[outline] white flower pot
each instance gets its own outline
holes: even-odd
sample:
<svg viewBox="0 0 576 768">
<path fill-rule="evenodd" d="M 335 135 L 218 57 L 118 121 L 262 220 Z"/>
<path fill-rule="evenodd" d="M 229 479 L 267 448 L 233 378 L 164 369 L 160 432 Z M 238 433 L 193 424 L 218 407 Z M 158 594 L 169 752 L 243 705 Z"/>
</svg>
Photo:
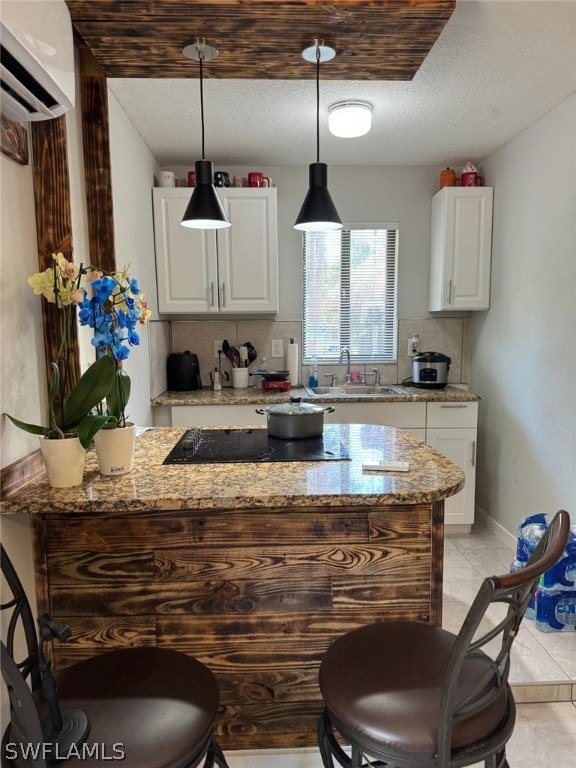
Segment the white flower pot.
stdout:
<svg viewBox="0 0 576 768">
<path fill-rule="evenodd" d="M 136 425 L 128 422 L 126 426 L 112 429 L 101 429 L 94 437 L 95 447 L 101 474 L 108 475 L 121 475 L 132 471 L 133 465 L 136 431 Z"/>
<path fill-rule="evenodd" d="M 40 447 L 46 470 L 49 485 L 58 488 L 65 488 L 82 484 L 85 462 L 86 451 L 76 436 L 62 439 L 52 439 L 40 438 Z"/>
</svg>

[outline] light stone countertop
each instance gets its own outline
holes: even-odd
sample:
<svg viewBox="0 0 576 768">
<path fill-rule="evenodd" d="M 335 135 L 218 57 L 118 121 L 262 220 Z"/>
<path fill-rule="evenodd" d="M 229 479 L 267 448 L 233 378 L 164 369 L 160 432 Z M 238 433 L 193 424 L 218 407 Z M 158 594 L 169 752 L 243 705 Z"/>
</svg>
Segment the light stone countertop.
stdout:
<svg viewBox="0 0 576 768">
<path fill-rule="evenodd" d="M 411 505 L 436 501 L 456 494 L 464 486 L 464 473 L 460 468 L 406 430 L 370 424 L 330 425 L 339 430 L 340 443 L 349 450 L 350 460 L 163 465 L 163 460 L 185 431 L 185 427 L 161 427 L 147 430 L 137 438 L 134 467 L 131 473 L 116 477 L 100 476 L 94 450 L 88 451 L 83 485 L 66 489 L 52 489 L 42 476 L 11 496 L 5 496 L 0 502 L 0 512 L 16 514 L 61 512 L 73 514 L 134 514 L 158 510 L 226 510 L 257 508 L 276 514 L 287 508 L 323 506 L 327 510 L 353 505 Z M 363 460 L 382 460 L 408 461 L 411 470 L 403 473 L 365 473 L 362 467 Z"/>
<path fill-rule="evenodd" d="M 215 392 L 208 387 L 195 391 L 167 391 L 152 400 L 152 406 L 206 406 L 280 403 L 289 401 L 291 397 L 300 397 L 306 402 L 322 404 L 326 403 L 359 402 L 367 403 L 374 402 L 472 402 L 480 400 L 480 396 L 449 384 L 445 389 L 423 389 L 399 385 L 392 386 L 403 391 L 404 395 L 359 395 L 333 396 L 329 395 L 315 396 L 307 395 L 305 388 L 301 387 L 292 389 L 286 392 L 276 391 L 265 392 L 259 387 L 249 387 L 245 389 L 237 389 L 230 387 L 224 387 L 221 392 Z"/>
</svg>

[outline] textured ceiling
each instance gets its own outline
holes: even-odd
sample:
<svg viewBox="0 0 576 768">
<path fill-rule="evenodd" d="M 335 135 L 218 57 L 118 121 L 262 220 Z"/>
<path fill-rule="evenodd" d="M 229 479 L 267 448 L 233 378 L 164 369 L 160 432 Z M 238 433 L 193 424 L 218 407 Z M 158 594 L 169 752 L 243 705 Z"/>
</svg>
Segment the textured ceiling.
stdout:
<svg viewBox="0 0 576 768">
<path fill-rule="evenodd" d="M 468 160 L 481 161 L 576 90 L 576 3 L 572 0 L 461 0 L 412 81 L 332 80 L 323 75 L 330 63 L 321 66 L 321 159 L 331 164 L 362 165 L 458 165 Z M 209 79 L 205 80 L 206 156 L 221 168 L 230 165 L 304 165 L 315 160 L 315 86 L 313 80 L 250 79 Z M 162 166 L 189 165 L 200 156 L 199 92 L 197 79 L 143 79 L 110 79 L 110 88 Z M 338 139 L 328 134 L 327 109 L 330 104 L 345 97 L 370 100 L 374 106 L 373 127 L 368 135 L 355 139 Z M 300 66 L 315 67 L 300 60 Z"/>
</svg>

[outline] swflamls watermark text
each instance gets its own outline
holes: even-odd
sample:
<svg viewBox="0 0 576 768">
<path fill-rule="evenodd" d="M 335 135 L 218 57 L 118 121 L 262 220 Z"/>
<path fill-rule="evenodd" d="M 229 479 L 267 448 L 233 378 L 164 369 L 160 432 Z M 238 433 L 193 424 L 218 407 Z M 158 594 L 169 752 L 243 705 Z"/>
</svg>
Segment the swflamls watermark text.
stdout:
<svg viewBox="0 0 576 768">
<path fill-rule="evenodd" d="M 9 742 L 4 745 L 4 757 L 9 760 L 37 760 L 42 759 L 48 762 L 54 762 L 74 758 L 81 760 L 94 759 L 100 761 L 125 759 L 125 746 L 121 743 L 115 743 L 111 745 L 96 742 L 92 743 L 73 744 L 69 746 L 63 747 L 56 743 L 23 743 Z"/>
</svg>

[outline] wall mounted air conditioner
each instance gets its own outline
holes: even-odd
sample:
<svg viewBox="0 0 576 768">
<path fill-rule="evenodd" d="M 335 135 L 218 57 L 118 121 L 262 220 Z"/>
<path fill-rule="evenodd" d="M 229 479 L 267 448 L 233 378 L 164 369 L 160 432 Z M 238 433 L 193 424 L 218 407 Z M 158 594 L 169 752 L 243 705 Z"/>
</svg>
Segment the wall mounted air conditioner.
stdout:
<svg viewBox="0 0 576 768">
<path fill-rule="evenodd" d="M 69 12 L 64 0 L 2 0 L 0 7 L 0 36 L 1 58 L 0 81 L 1 88 L 0 105 L 3 116 L 13 120 L 26 122 L 54 118 L 74 107 L 75 85 L 73 31 Z"/>
</svg>

